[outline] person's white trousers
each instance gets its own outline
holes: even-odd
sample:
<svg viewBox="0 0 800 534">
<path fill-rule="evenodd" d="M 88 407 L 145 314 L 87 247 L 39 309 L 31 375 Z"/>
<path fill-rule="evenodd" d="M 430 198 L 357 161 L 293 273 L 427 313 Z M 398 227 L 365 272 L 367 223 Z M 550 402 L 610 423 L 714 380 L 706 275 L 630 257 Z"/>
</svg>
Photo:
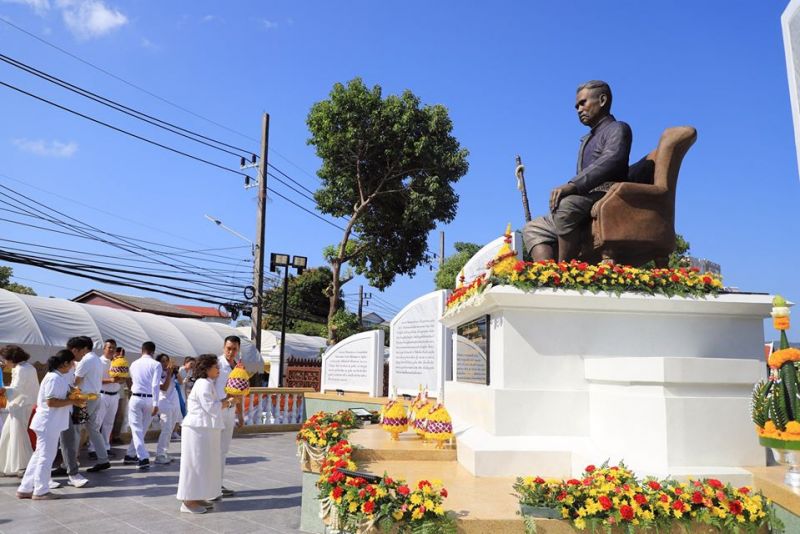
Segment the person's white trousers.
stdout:
<svg viewBox="0 0 800 534">
<path fill-rule="evenodd" d="M 160 406 L 159 415 L 161 426 L 157 448 L 157 456 L 167 453 L 172 433 L 175 426 L 182 418 L 179 403 L 171 405 L 164 405 Z"/>
<path fill-rule="evenodd" d="M 222 479 L 224 479 L 224 473 L 226 460 L 231 443 L 236 420 L 235 408 L 228 408 L 222 410 L 223 419 L 225 427 L 221 432 L 221 440 L 220 451 L 221 455 L 220 474 L 220 484 L 222 484 Z"/>
<path fill-rule="evenodd" d="M 153 402 L 153 398 L 145 398 L 136 396 L 132 396 L 129 402 L 128 416 L 131 432 L 132 441 L 128 448 L 127 453 L 128 456 L 135 456 L 140 460 L 149 459 L 149 454 L 145 445 L 145 435 L 152 421 Z"/>
<path fill-rule="evenodd" d="M 177 495 L 177 499 L 182 501 L 199 500 L 210 500 L 219 496 L 221 484 L 220 469 L 220 443 L 221 433 L 220 429 L 188 427 L 182 427 L 180 468 Z"/>
<path fill-rule="evenodd" d="M 23 493 L 32 493 L 35 495 L 44 495 L 50 491 L 49 484 L 51 477 L 51 470 L 58 448 L 58 442 L 61 431 L 44 430 L 46 431 L 36 431 L 37 439 L 37 443 L 36 448 L 28 464 L 19 487 L 17 491 Z"/>
<path fill-rule="evenodd" d="M 105 443 L 106 450 L 110 450 L 110 438 L 119 405 L 120 398 L 120 394 L 110 395 L 100 393 L 100 397 L 101 403 L 97 413 L 97 419 L 101 425 L 100 431 Z M 91 452 L 95 452 L 95 449 L 90 439 L 88 449 Z"/>
</svg>

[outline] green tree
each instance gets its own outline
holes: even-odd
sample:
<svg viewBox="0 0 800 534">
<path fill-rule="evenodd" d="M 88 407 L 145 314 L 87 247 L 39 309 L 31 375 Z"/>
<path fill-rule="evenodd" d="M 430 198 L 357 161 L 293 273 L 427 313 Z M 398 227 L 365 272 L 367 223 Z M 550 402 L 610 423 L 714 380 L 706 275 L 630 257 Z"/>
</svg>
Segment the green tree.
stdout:
<svg viewBox="0 0 800 534">
<path fill-rule="evenodd" d="M 456 253 L 445 259 L 442 265 L 437 272 L 434 279 L 436 289 L 452 289 L 455 287 L 456 277 L 468 260 L 478 252 L 482 247 L 474 243 L 466 242 L 455 242 L 454 246 Z"/>
<path fill-rule="evenodd" d="M 287 297 L 287 332 L 318 336 L 326 336 L 327 315 L 329 302 L 328 296 L 332 281 L 332 274 L 330 269 L 326 267 L 307 269 L 299 276 L 290 276 Z M 262 327 L 271 330 L 280 330 L 282 321 L 283 284 L 279 284 L 265 292 L 265 311 Z M 337 303 L 339 308 L 343 307 L 344 303 L 340 293 Z"/>
<path fill-rule="evenodd" d="M 29 295 L 36 295 L 36 292 L 30 287 L 12 282 L 9 280 L 13 275 L 13 268 L 6 266 L 0 266 L 0 288 L 13 292 Z"/>
<path fill-rule="evenodd" d="M 357 315 L 343 308 L 336 311 L 331 319 L 328 323 L 328 335 L 331 342 L 336 343 L 363 330 L 360 325 Z"/>
<path fill-rule="evenodd" d="M 689 265 L 689 257 L 690 243 L 684 239 L 682 235 L 676 233 L 676 249 L 669 257 L 669 267 L 674 268 L 685 267 Z"/>
<path fill-rule="evenodd" d="M 338 309 L 338 295 L 343 282 L 341 270 L 346 263 L 367 278 L 374 288 L 383 289 L 391 284 L 398 274 L 412 274 L 417 267 L 428 259 L 427 235 L 440 222 L 450 222 L 455 216 L 458 198 L 452 186 L 468 171 L 467 152 L 452 134 L 452 124 L 447 109 L 441 105 L 421 105 L 420 99 L 410 91 L 383 97 L 380 85 L 368 88 L 359 77 L 345 84 L 336 83 L 327 99 L 313 105 L 306 120 L 311 134 L 308 143 L 314 146 L 322 164 L 318 172 L 323 185 L 314 195 L 320 211 L 346 220 L 342 237 L 326 256 L 333 274 L 328 306 L 328 336 L 333 339 L 333 319 Z"/>
</svg>

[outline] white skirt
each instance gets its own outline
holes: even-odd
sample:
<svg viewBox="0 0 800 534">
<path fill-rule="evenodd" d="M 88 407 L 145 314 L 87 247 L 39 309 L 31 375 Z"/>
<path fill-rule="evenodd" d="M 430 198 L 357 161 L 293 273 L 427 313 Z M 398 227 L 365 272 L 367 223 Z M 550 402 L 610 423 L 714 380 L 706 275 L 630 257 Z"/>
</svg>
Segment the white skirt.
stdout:
<svg viewBox="0 0 800 534">
<path fill-rule="evenodd" d="M 220 447 L 221 429 L 216 429 L 192 427 L 182 427 L 181 442 L 180 472 L 177 493 L 177 499 L 183 501 L 208 500 L 216 498 L 220 493 L 222 483 L 221 476 L 221 456 Z"/>
<path fill-rule="evenodd" d="M 11 475 L 16 475 L 18 471 L 25 469 L 33 453 L 29 435 L 27 431 L 33 405 L 15 406 L 9 410 L 9 414 L 0 435 L 0 474 Z"/>
</svg>

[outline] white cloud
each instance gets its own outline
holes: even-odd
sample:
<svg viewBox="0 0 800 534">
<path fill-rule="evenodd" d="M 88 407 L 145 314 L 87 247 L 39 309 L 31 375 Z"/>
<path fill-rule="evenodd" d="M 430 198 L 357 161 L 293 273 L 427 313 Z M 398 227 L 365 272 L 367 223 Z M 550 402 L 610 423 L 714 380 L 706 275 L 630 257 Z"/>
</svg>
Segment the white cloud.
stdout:
<svg viewBox="0 0 800 534">
<path fill-rule="evenodd" d="M 37 15 L 44 15 L 50 8 L 49 0 L 0 0 L 4 3 L 8 3 L 19 4 L 25 5 L 31 8 L 35 11 Z"/>
<path fill-rule="evenodd" d="M 279 26 L 277 22 L 266 19 L 260 19 L 260 23 L 261 23 L 264 29 L 269 30 L 275 29 Z"/>
<path fill-rule="evenodd" d="M 205 15 L 202 19 L 203 22 L 211 22 L 217 20 L 217 16 L 213 15 L 208 14 L 210 15 Z"/>
<path fill-rule="evenodd" d="M 62 11 L 62 16 L 66 25 L 75 36 L 81 39 L 100 37 L 128 23 L 128 17 L 118 10 L 107 6 L 102 0 L 56 0 L 58 6 Z"/>
<path fill-rule="evenodd" d="M 66 143 L 56 140 L 49 141 L 41 139 L 32 140 L 24 139 L 14 139 L 12 142 L 16 147 L 25 152 L 28 152 L 38 156 L 64 158 L 68 158 L 74 155 L 78 149 L 78 143 L 71 141 Z"/>
</svg>

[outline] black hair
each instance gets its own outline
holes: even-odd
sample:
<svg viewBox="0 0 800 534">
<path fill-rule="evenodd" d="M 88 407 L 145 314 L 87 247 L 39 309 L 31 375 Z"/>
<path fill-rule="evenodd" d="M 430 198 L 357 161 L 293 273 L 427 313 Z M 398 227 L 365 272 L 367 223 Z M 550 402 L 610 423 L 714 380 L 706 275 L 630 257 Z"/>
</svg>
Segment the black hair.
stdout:
<svg viewBox="0 0 800 534">
<path fill-rule="evenodd" d="M 612 93 L 610 87 L 606 82 L 599 80 L 590 80 L 580 85 L 577 89 L 576 93 L 584 89 L 590 89 L 596 95 L 605 94 L 607 97 L 608 110 L 612 109 L 611 108 L 612 100 Z"/>
<path fill-rule="evenodd" d="M 163 362 L 164 359 L 168 359 L 171 357 L 165 353 L 160 353 L 156 358 L 157 361 L 159 362 Z"/>
<path fill-rule="evenodd" d="M 29 359 L 29 354 L 20 347 L 16 345 L 8 345 L 0 349 L 0 356 L 5 360 L 18 364 Z"/>
<path fill-rule="evenodd" d="M 195 378 L 208 378 L 208 370 L 214 366 L 218 365 L 218 360 L 216 355 L 210 354 L 203 354 L 198 357 L 197 362 L 195 368 Z"/>
<path fill-rule="evenodd" d="M 83 349 L 92 350 L 93 346 L 93 343 L 90 337 L 84 336 L 76 336 L 71 338 L 67 342 L 66 347 L 68 350 L 79 349 Z"/>
<path fill-rule="evenodd" d="M 156 344 L 151 341 L 147 341 L 142 344 L 142 345 L 141 349 L 143 353 L 151 355 L 155 353 L 156 348 Z"/>
<path fill-rule="evenodd" d="M 116 341 L 114 339 L 110 338 L 109 338 L 104 341 L 104 344 L 112 344 L 115 346 L 117 345 Z"/>
<path fill-rule="evenodd" d="M 74 354 L 69 350 L 61 350 L 55 355 L 50 357 L 47 362 L 49 372 L 53 372 L 58 370 L 61 366 L 67 363 L 71 363 L 75 358 Z"/>
<path fill-rule="evenodd" d="M 118 345 L 115 351 L 115 354 L 124 356 L 125 352 L 125 350 L 123 347 L 119 346 Z"/>
<path fill-rule="evenodd" d="M 232 336 L 228 336 L 224 339 L 224 343 L 230 342 L 240 346 L 241 345 L 241 341 L 240 337 L 235 335 L 230 335 Z"/>
</svg>

